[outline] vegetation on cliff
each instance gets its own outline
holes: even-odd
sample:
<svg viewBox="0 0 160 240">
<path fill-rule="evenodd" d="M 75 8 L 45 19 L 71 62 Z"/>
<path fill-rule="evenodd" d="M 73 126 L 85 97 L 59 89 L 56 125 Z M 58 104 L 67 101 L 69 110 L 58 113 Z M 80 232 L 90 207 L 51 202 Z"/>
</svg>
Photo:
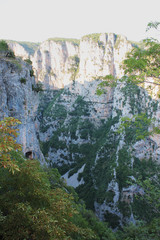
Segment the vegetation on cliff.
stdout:
<svg viewBox="0 0 160 240">
<path fill-rule="evenodd" d="M 101 124 L 97 128 L 89 118 L 94 107 L 92 103 L 85 101 L 82 96 L 77 96 L 68 112 L 63 104 L 61 96 L 63 92 L 56 92 L 54 98 L 45 105 L 42 101 L 40 116 L 43 120 L 40 127 L 44 134 L 54 125 L 53 136 L 41 144 L 43 152 L 46 156 L 51 148 L 57 153 L 60 149 L 61 153 L 60 158 L 69 164 L 57 166 L 62 173 L 69 170 L 69 177 L 76 173 L 85 164 L 84 171 L 78 175 L 78 181 L 83 179 L 84 184 L 79 185 L 76 190 L 81 198 L 85 201 L 88 208 L 94 208 L 95 201 L 100 206 L 106 204 L 107 209 L 104 215 L 104 220 L 113 228 L 120 228 L 115 234 L 109 229 L 107 224 L 99 221 L 91 211 L 86 210 L 83 201 L 79 199 L 73 188 L 67 186 L 62 179 L 57 169 L 50 169 L 43 167 L 35 160 L 26 159 L 19 151 L 21 147 L 14 141 L 17 134 L 15 125 L 21 123 L 11 117 L 0 122 L 0 161 L 1 165 L 0 174 L 0 237 L 4 240 L 17 240 L 24 239 L 28 240 L 73 239 L 122 240 L 160 240 L 160 177 L 159 173 L 160 167 L 150 158 L 141 160 L 134 156 L 130 146 L 139 140 L 147 139 L 149 135 L 148 129 L 152 121 L 152 113 L 157 110 L 157 101 L 150 101 L 152 111 L 149 116 L 146 108 L 142 109 L 140 103 L 140 89 L 136 85 L 147 81 L 146 77 L 152 77 L 157 86 L 159 77 L 159 45 L 154 41 L 148 40 L 146 49 L 135 49 L 128 57 L 124 63 L 127 76 L 121 79 L 126 81 L 127 85 L 121 89 L 125 97 L 122 104 L 126 104 L 129 98 L 130 104 L 130 114 L 134 115 L 133 118 L 121 118 L 122 111 L 117 111 L 115 117 L 109 118 L 105 121 L 101 120 Z M 115 189 L 118 185 L 119 201 L 115 201 L 117 193 Z M 117 131 L 114 129 L 121 119 L 122 123 Z M 136 224 L 125 226 L 130 219 Z M 109 75 L 108 79 L 114 84 L 114 78 Z M 132 186 L 137 191 L 128 193 Z M 153 151 L 155 146 L 150 143 L 150 147 Z M 118 215 L 112 210 L 119 209 Z M 22 83 L 25 84 L 25 80 L 21 78 Z M 33 85 L 33 91 L 38 91 Z M 134 102 L 134 95 L 138 97 Z"/>
<path fill-rule="evenodd" d="M 100 240 L 102 236 L 106 239 L 115 239 L 111 230 L 108 229 L 104 224 L 99 222 L 92 212 L 86 210 L 84 204 L 79 201 L 76 193 L 61 180 L 60 175 L 56 169 L 50 169 L 40 166 L 40 163 L 36 160 L 25 159 L 23 155 L 16 151 L 20 148 L 15 142 L 14 136 L 16 132 L 12 127 L 13 125 L 21 123 L 11 117 L 0 122 L 1 130 L 0 140 L 1 144 L 0 161 L 2 166 L 0 170 L 0 234 L 1 239 L 6 240 L 34 239 L 40 240 L 61 239 L 87 239 L 85 240 L 94 239 Z M 4 157 L 8 154 L 11 156 L 9 160 Z M 12 171 L 9 171 L 12 163 Z M 9 137 L 8 141 L 5 140 Z M 14 163 L 16 160 L 16 166 Z"/>
<path fill-rule="evenodd" d="M 10 49 L 9 48 L 7 43 L 5 42 L 7 41 L 1 40 L 0 43 L 0 55 L 2 55 L 9 58 L 15 58 L 15 56 L 12 50 Z"/>
<path fill-rule="evenodd" d="M 67 186 L 60 177 L 60 175 L 56 169 L 49 169 L 45 167 L 41 167 L 37 160 L 33 160 L 25 159 L 23 155 L 19 152 L 17 152 L 17 145 L 13 143 L 12 148 L 9 148 L 6 141 L 6 137 L 10 136 L 10 142 L 14 142 L 14 136 L 15 132 L 12 127 L 15 123 L 20 124 L 17 120 L 11 118 L 0 122 L 2 135 L 0 135 L 1 145 L 1 152 L 0 159 L 1 163 L 6 161 L 3 154 L 2 156 L 2 149 L 8 149 L 7 153 L 9 153 L 16 161 L 16 165 L 12 166 L 14 171 L 9 171 L 10 167 L 11 166 L 3 164 L 0 170 L 0 182 L 1 186 L 0 191 L 0 237 L 4 240 L 15 240 L 26 239 L 49 240 L 53 239 L 58 240 L 67 239 L 80 240 L 84 239 L 107 240 L 118 240 L 122 239 L 127 240 L 141 240 L 145 239 L 152 240 L 158 240 L 160 236 L 160 229 L 159 220 L 160 206 L 159 202 L 160 196 L 158 176 L 157 174 L 155 178 L 138 183 L 143 187 L 146 192 L 144 199 L 154 211 L 149 223 L 139 222 L 135 225 L 130 225 L 123 228 L 123 230 L 113 233 L 105 223 L 99 222 L 92 212 L 85 209 L 83 202 L 78 199 L 78 197 L 73 188 Z M 4 122 L 9 123 L 9 121 L 14 124 L 8 124 L 7 131 Z"/>
</svg>

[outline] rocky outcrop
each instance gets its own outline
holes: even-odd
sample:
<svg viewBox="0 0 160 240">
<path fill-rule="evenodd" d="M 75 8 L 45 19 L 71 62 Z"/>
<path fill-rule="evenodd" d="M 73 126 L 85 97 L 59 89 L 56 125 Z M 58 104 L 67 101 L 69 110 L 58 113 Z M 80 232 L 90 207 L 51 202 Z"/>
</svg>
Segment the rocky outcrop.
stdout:
<svg viewBox="0 0 160 240">
<path fill-rule="evenodd" d="M 20 57 L 23 59 L 28 59 L 29 57 L 29 53 L 24 49 L 25 48 L 18 43 L 16 42 L 8 42 L 9 48 L 12 49 L 13 53 L 14 51 L 15 56 Z"/>
<path fill-rule="evenodd" d="M 6 41 L 9 47 L 14 53 L 16 57 L 19 57 L 24 60 L 28 60 L 32 58 L 39 45 L 39 43 L 31 42 L 24 42 L 18 41 L 8 40 Z"/>
<path fill-rule="evenodd" d="M 122 36 L 110 33 L 111 34 L 107 34 L 102 34 L 88 35 L 83 37 L 80 43 L 80 62 L 79 69 L 78 78 L 81 83 L 83 83 L 86 81 L 92 81 L 94 77 L 95 78 L 99 77 L 100 76 L 105 76 L 111 74 L 119 78 L 120 77 L 122 76 L 123 72 L 120 68 L 120 66 L 125 57 L 126 53 L 130 50 L 131 50 L 132 46 L 126 38 Z"/>
<path fill-rule="evenodd" d="M 39 146 L 39 144 L 36 133 L 35 116 L 37 108 L 39 103 L 38 98 L 38 94 L 32 90 L 32 87 L 35 86 L 35 82 L 34 77 L 31 77 L 30 75 L 32 67 L 22 61 L 15 59 L 5 58 L 1 58 L 0 61 L 0 118 L 11 116 L 20 120 L 21 124 L 18 126 L 19 130 L 19 135 L 17 141 L 22 145 L 24 154 L 31 153 L 32 157 L 40 159 L 43 163 L 44 158 Z"/>
<path fill-rule="evenodd" d="M 105 76 L 108 74 L 113 74 L 118 77 L 122 76 L 123 71 L 120 68 L 120 64 L 125 57 L 126 52 L 130 50 L 132 46 L 129 42 L 125 37 L 114 34 L 92 34 L 86 36 L 82 38 L 79 45 L 77 41 L 73 40 L 50 39 L 42 43 L 37 50 L 32 58 L 33 64 L 37 79 L 42 82 L 46 88 L 54 88 L 52 89 L 62 88 L 70 84 L 74 81 L 79 83 L 85 85 L 85 82 L 92 82 L 93 78 L 97 78 L 101 76 Z"/>
<path fill-rule="evenodd" d="M 75 65 L 76 67 L 79 62 L 79 50 L 78 43 L 73 40 L 74 41 L 53 40 L 55 39 L 51 40 L 53 39 L 43 42 L 35 53 L 33 59 L 32 57 L 33 66 L 35 74 L 37 81 L 41 81 L 46 89 L 56 89 L 63 88 L 67 85 L 72 83 L 74 79 L 74 71 Z"/>
</svg>

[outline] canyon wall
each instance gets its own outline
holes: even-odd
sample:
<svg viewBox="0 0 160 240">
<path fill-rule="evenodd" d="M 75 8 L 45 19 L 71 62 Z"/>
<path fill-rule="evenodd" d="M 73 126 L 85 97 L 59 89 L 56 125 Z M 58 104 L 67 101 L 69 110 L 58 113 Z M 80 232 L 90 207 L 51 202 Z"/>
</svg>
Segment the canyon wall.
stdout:
<svg viewBox="0 0 160 240">
<path fill-rule="evenodd" d="M 88 208 L 93 209 L 101 220 L 108 221 L 113 228 L 126 222 L 130 221 L 135 222 L 135 216 L 139 219 L 144 219 L 141 209 L 141 205 L 135 197 L 136 194 L 143 194 L 143 190 L 136 184 L 136 179 L 140 177 L 146 178 L 152 169 L 152 164 L 156 161 L 160 162 L 160 143 L 158 134 L 147 134 L 143 137 L 145 132 L 152 131 L 153 125 L 159 126 L 160 106 L 157 96 L 159 89 L 153 85 L 140 87 L 129 83 L 123 83 L 119 81 L 114 88 L 106 87 L 105 93 L 100 96 L 96 94 L 97 86 L 107 74 L 111 74 L 118 78 L 123 77 L 123 71 L 121 65 L 126 53 L 132 49 L 132 44 L 122 35 L 106 34 L 91 34 L 83 37 L 80 41 L 69 39 L 50 39 L 40 44 L 31 59 L 34 71 L 36 83 L 41 82 L 43 86 L 43 92 L 39 93 L 33 92 L 31 88 L 31 82 L 35 80 L 31 77 L 26 86 L 17 80 L 25 74 L 17 75 L 14 80 L 8 80 L 10 85 L 14 84 L 17 90 L 19 87 L 22 93 L 21 99 L 26 99 L 27 104 L 21 104 L 18 111 L 24 118 L 24 123 L 25 127 L 20 134 L 25 149 L 27 149 L 26 142 L 34 144 L 34 137 L 30 137 L 26 141 L 26 122 L 33 122 L 34 134 L 36 130 L 40 146 L 48 165 L 52 167 L 57 167 L 67 183 L 75 188 L 79 195 L 85 202 Z M 123 131 L 119 130 L 123 117 L 135 118 L 131 127 Z M 9 98 L 13 100 L 12 102 L 18 103 L 16 90 L 13 97 L 9 92 Z M 139 135 L 137 136 L 136 129 L 137 120 L 140 124 Z M 33 110 L 29 114 L 28 110 L 33 108 Z M 8 107 L 10 105 L 5 103 L 3 105 Z M 28 131 L 33 127 L 29 125 Z M 140 117 L 136 120 L 137 113 Z M 150 92 L 146 90 L 149 86 Z M 5 74 L 2 79 L 6 79 Z M 9 114 L 9 109 L 5 114 Z M 143 172 L 145 167 L 146 173 Z"/>
<path fill-rule="evenodd" d="M 31 73 L 33 68 L 26 63 L 18 59 L 4 58 L 0 58 L 0 118 L 9 117 L 13 117 L 19 119 L 22 123 L 18 126 L 19 130 L 19 135 L 17 140 L 23 147 L 23 151 L 25 155 L 28 152 L 30 152 L 34 158 L 39 158 L 42 162 L 44 159 L 43 155 L 40 150 L 39 143 L 37 138 L 35 120 L 37 108 L 39 104 L 38 94 L 31 88 L 36 85 L 35 80 Z"/>
</svg>

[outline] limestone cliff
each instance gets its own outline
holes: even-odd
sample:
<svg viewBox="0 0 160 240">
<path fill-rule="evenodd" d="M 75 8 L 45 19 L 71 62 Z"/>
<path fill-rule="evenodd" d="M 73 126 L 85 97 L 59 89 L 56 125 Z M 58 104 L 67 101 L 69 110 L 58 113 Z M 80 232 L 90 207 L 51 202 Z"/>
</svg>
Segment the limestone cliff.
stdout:
<svg viewBox="0 0 160 240">
<path fill-rule="evenodd" d="M 10 40 L 8 40 L 6 41 L 10 49 L 14 52 L 15 56 L 22 58 L 23 60 L 30 59 L 31 59 L 37 49 L 39 45 L 39 43 L 27 42 L 16 41 Z"/>
<path fill-rule="evenodd" d="M 35 53 L 33 59 L 32 57 L 33 66 L 37 80 L 42 82 L 46 88 L 54 89 L 59 88 L 64 88 L 64 87 L 72 82 L 74 77 L 73 74 L 72 69 L 74 72 L 74 66 L 79 63 L 79 59 L 78 55 L 79 53 L 79 49 L 78 44 L 76 40 L 68 41 L 61 40 L 57 39 L 51 39 L 42 43 L 38 49 Z"/>
<path fill-rule="evenodd" d="M 127 185 L 128 179 L 135 179 L 143 174 L 140 169 L 142 159 L 151 159 L 160 161 L 160 146 L 155 136 L 137 140 L 135 137 L 134 130 L 130 129 L 127 133 L 118 133 L 118 128 L 121 122 L 121 117 L 132 117 L 136 114 L 143 114 L 149 118 L 155 118 L 155 124 L 159 124 L 160 105 L 158 100 L 152 98 L 144 88 L 138 87 L 131 84 L 119 83 L 116 88 L 107 88 L 106 93 L 100 97 L 96 95 L 96 88 L 102 77 L 109 74 L 120 77 L 124 74 L 120 66 L 126 54 L 132 47 L 125 37 L 115 35 L 115 34 L 95 34 L 86 36 L 81 39 L 79 47 L 72 44 L 72 54 L 67 48 L 68 42 L 56 42 L 52 40 L 43 43 L 33 57 L 34 67 L 37 72 L 37 78 L 42 81 L 46 90 L 41 94 L 40 103 L 38 111 L 38 119 L 40 126 L 39 137 L 42 150 L 51 167 L 58 167 L 63 176 L 69 184 L 75 187 L 81 198 L 83 198 L 89 208 L 95 209 L 96 213 L 100 219 L 105 220 L 116 219 L 114 222 L 121 225 L 126 221 L 135 221 L 134 216 L 141 217 L 135 198 L 133 202 L 134 194 L 142 194 L 142 189 L 135 185 Z M 145 124 L 142 119 L 143 127 L 142 131 L 148 131 L 150 126 Z M 54 70 L 55 76 L 50 76 L 50 72 Z M 68 62 L 71 57 L 74 62 Z M 44 73 L 44 81 L 41 73 Z"/>
<path fill-rule="evenodd" d="M 121 77 L 124 71 L 120 70 L 120 65 L 124 59 L 126 54 L 132 47 L 131 42 L 127 41 L 126 37 L 125 37 L 111 33 L 109 34 L 91 34 L 83 37 L 80 43 L 80 61 L 78 78 L 80 79 L 81 83 L 84 83 L 84 81 L 92 81 L 93 77 L 104 76 L 111 74 L 117 77 Z"/>
<path fill-rule="evenodd" d="M 25 48 L 18 43 L 16 42 L 8 42 L 9 48 L 12 49 L 12 50 L 17 57 L 22 57 L 22 59 L 28 59 L 29 57 L 29 53 L 24 49 Z"/>
<path fill-rule="evenodd" d="M 24 144 L 24 152 L 32 150 L 31 146 L 35 147 L 35 152 L 40 152 L 35 131 L 37 133 L 41 149 L 50 167 L 57 167 L 69 185 L 75 187 L 80 197 L 85 201 L 88 208 L 94 209 L 98 217 L 103 220 L 109 221 L 112 227 L 122 224 L 126 221 L 135 221 L 134 216 L 141 219 L 140 204 L 134 196 L 138 193 L 143 195 L 143 190 L 135 182 L 137 177 L 145 177 L 144 167 L 150 171 L 153 161 L 160 161 L 160 148 L 159 135 L 142 137 L 143 133 L 151 130 L 153 123 L 145 120 L 154 118 L 154 125 L 159 126 L 160 104 L 156 97 L 158 90 L 154 88 L 149 94 L 146 90 L 147 86 L 139 87 L 135 85 L 118 82 L 115 88 L 106 88 L 106 93 L 100 96 L 96 95 L 97 86 L 108 73 L 120 78 L 124 73 L 120 66 L 127 52 L 133 47 L 125 37 L 109 33 L 111 34 L 91 34 L 84 37 L 79 41 L 68 39 L 51 39 L 41 43 L 31 59 L 36 77 L 36 82 L 40 81 L 43 85 L 44 91 L 39 94 L 39 103 L 37 93 L 30 87 L 35 84 L 34 78 L 29 76 L 29 69 L 24 62 L 21 71 L 14 70 L 13 63 L 2 61 L 1 82 L 2 92 L 4 96 L 1 100 L 1 113 L 16 116 L 22 120 L 19 140 Z M 138 120 L 141 124 L 141 135 L 136 138 L 134 125 L 125 132 L 120 132 L 119 127 L 122 122 L 121 117 L 132 117 L 138 113 L 142 117 Z M 132 180 L 132 184 L 127 181 Z"/>
<path fill-rule="evenodd" d="M 1 57 L 0 60 L 0 118 L 10 116 L 18 119 L 23 123 L 18 126 L 19 130 L 19 135 L 17 141 L 22 144 L 24 154 L 30 152 L 34 158 L 39 158 L 37 159 L 44 160 L 43 156 L 39 147 L 39 144 L 36 133 L 35 116 L 36 111 L 39 103 L 38 98 L 38 94 L 31 88 L 36 85 L 34 78 L 35 77 L 31 77 L 31 73 L 32 67 L 26 63 L 18 59 L 14 59 Z"/>
</svg>

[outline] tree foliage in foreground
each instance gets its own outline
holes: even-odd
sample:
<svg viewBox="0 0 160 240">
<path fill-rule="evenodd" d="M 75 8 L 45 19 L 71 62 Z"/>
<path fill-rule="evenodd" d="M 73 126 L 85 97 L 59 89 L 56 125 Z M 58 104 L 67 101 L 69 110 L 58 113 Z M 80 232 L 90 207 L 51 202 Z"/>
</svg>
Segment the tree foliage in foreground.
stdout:
<svg viewBox="0 0 160 240">
<path fill-rule="evenodd" d="M 67 186 L 61 179 L 57 169 L 49 169 L 45 167 L 42 168 L 37 160 L 28 160 L 24 158 L 22 153 L 20 153 L 21 146 L 17 144 L 15 139 L 19 130 L 14 127 L 21 122 L 13 118 L 6 118 L 0 122 L 0 158 L 1 162 L 0 175 L 0 239 L 7 240 L 45 240 L 55 239 L 58 240 L 66 239 L 87 240 L 93 239 L 97 240 L 104 239 L 116 240 L 111 230 L 105 225 L 99 221 L 93 213 L 85 209 L 85 206 L 81 203 L 79 203 L 78 197 L 73 188 Z"/>
<path fill-rule="evenodd" d="M 19 171 L 17 171 L 13 174 L 6 169 L 2 168 L 0 174 L 0 181 L 1 185 L 0 194 L 0 210 L 1 210 L 3 219 L 0 226 L 0 233 L 1 239 L 7 240 L 34 239 L 40 240 L 59 239 L 72 239 L 72 235 L 79 236 L 83 239 L 98 239 L 92 230 L 88 228 L 82 228 L 75 225 L 72 220 L 74 215 L 78 213 L 74 204 L 73 197 L 61 188 L 59 187 L 51 188 L 48 175 L 40 166 L 37 160 L 25 160 L 16 153 L 15 152 L 17 158 L 19 159 Z"/>
<path fill-rule="evenodd" d="M 21 149 L 21 145 L 17 143 L 15 138 L 18 136 L 18 129 L 15 128 L 16 125 L 21 123 L 20 121 L 11 117 L 7 117 L 9 118 L 5 118 L 1 121 L 0 122 L 0 166 L 6 168 L 7 168 L 13 172 L 16 170 L 18 170 L 18 167 L 16 163 L 16 160 L 12 154 L 12 151 L 20 151 Z"/>
</svg>

